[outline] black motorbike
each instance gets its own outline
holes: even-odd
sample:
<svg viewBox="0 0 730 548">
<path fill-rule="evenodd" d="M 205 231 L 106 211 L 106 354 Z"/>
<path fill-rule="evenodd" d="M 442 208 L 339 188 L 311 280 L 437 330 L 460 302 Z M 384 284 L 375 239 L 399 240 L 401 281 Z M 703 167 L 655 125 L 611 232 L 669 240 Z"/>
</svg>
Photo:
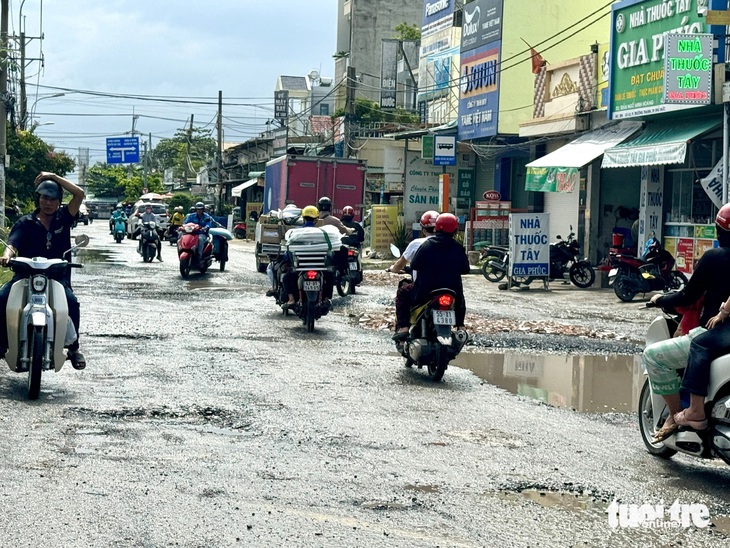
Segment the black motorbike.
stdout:
<svg viewBox="0 0 730 548">
<path fill-rule="evenodd" d="M 152 262 L 158 252 L 158 243 L 161 239 L 157 225 L 153 220 L 148 222 L 143 222 L 141 232 L 141 252 L 144 262 Z"/>
<path fill-rule="evenodd" d="M 339 295 L 343 297 L 347 295 L 356 293 L 356 286 L 362 284 L 363 276 L 362 265 L 358 248 L 353 246 L 347 247 L 347 261 L 341 261 L 341 265 L 335 275 L 335 286 Z"/>
<path fill-rule="evenodd" d="M 486 279 L 492 282 L 497 283 L 503 280 L 506 276 L 509 269 L 510 252 L 507 246 L 486 246 L 481 249 L 481 272 Z M 533 279 L 532 277 L 522 276 L 513 276 L 511 279 L 511 285 L 516 286 L 523 284 L 529 284 Z"/>
</svg>

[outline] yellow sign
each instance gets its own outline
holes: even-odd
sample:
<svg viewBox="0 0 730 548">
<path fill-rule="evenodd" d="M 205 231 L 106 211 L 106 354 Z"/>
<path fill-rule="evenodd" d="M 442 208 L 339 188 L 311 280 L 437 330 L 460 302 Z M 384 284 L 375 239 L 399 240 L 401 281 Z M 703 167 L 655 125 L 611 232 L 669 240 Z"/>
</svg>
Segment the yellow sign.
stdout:
<svg viewBox="0 0 730 548">
<path fill-rule="evenodd" d="M 708 10 L 705 19 L 707 24 L 712 25 L 719 25 L 726 26 L 730 25 L 730 11 L 722 10 Z"/>
<path fill-rule="evenodd" d="M 371 224 L 371 248 L 377 251 L 387 252 L 391 243 L 392 243 L 398 219 L 398 207 L 394 205 L 372 205 Z"/>
</svg>

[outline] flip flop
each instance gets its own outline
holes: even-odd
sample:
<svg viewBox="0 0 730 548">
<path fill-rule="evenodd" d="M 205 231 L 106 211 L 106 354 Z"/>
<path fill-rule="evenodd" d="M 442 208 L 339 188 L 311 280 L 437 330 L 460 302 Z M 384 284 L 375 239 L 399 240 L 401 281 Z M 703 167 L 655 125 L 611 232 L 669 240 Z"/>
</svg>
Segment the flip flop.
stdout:
<svg viewBox="0 0 730 548">
<path fill-rule="evenodd" d="M 657 442 L 663 441 L 673 435 L 678 430 L 680 425 L 675 422 L 668 424 L 667 424 L 666 420 L 662 428 L 655 432 L 652 438 L 652 441 Z"/>
<path fill-rule="evenodd" d="M 73 368 L 77 370 L 82 370 L 86 367 L 86 363 L 84 355 L 79 351 L 75 351 L 77 352 L 68 354 L 67 358 L 71 363 Z"/>
<path fill-rule="evenodd" d="M 707 429 L 708 425 L 707 418 L 701 421 L 697 421 L 689 420 L 685 418 L 686 409 L 674 415 L 674 420 L 677 425 L 691 428 L 699 431 Z"/>
</svg>

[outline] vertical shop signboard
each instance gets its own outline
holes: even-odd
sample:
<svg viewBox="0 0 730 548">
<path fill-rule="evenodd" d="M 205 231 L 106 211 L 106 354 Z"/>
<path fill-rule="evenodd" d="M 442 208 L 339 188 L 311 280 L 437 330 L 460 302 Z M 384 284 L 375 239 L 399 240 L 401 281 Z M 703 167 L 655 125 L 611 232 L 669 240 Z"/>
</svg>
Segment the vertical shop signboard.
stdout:
<svg viewBox="0 0 730 548">
<path fill-rule="evenodd" d="M 510 263 L 511 271 L 511 276 L 547 277 L 549 273 L 549 213 L 533 213 L 529 214 L 509 214 L 509 248 L 512 259 Z"/>
<path fill-rule="evenodd" d="M 640 207 L 638 238 L 638 249 L 641 250 L 647 240 L 653 236 L 661 240 L 662 234 L 663 188 L 663 172 L 659 167 L 651 166 L 643 166 L 641 169 L 641 184 Z"/>
<path fill-rule="evenodd" d="M 371 247 L 377 251 L 388 251 L 391 242 L 393 242 L 393 235 L 396 231 L 396 227 L 398 220 L 398 207 L 394 205 L 372 205 L 371 222 Z"/>
</svg>

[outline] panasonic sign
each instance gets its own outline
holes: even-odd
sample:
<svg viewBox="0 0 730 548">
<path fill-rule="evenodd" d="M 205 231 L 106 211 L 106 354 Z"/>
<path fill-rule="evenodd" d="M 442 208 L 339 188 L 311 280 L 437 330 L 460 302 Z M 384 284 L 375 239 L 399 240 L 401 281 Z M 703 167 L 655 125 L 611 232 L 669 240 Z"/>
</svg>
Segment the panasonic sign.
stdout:
<svg viewBox="0 0 730 548">
<path fill-rule="evenodd" d="M 449 8 L 449 0 L 439 0 L 434 3 L 427 3 L 425 7 L 425 13 L 427 17 L 431 17 L 441 11 Z"/>
</svg>

